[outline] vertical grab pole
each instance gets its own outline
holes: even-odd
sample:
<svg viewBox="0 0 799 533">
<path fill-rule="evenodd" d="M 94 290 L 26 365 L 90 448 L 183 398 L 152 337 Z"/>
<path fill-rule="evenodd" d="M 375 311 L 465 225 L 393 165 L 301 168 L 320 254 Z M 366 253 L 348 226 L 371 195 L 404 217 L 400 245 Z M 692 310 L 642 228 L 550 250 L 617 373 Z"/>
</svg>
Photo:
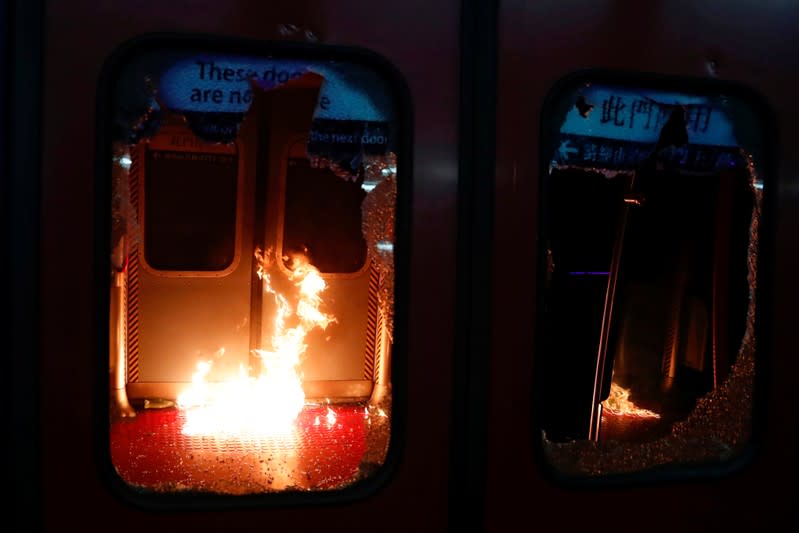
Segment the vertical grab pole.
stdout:
<svg viewBox="0 0 799 533">
<path fill-rule="evenodd" d="M 136 412 L 129 402 L 126 390 L 127 378 L 126 374 L 127 366 L 127 360 L 125 326 L 125 301 L 124 294 L 126 287 L 126 262 L 123 258 L 128 257 L 124 252 L 125 237 L 121 237 L 115 249 L 112 259 L 111 286 L 110 290 L 109 365 L 111 416 L 115 418 L 128 418 L 136 416 Z"/>
<path fill-rule="evenodd" d="M 608 342 L 614 305 L 620 265 L 629 207 L 629 203 L 625 200 L 623 204 L 619 224 L 612 255 L 604 304 L 602 322 L 598 347 L 590 417 L 589 428 L 589 440 L 598 441 L 601 417 L 601 401 L 602 389 L 605 378 Z M 631 193 L 635 182 L 636 175 L 634 171 L 628 183 L 626 193 Z"/>
</svg>

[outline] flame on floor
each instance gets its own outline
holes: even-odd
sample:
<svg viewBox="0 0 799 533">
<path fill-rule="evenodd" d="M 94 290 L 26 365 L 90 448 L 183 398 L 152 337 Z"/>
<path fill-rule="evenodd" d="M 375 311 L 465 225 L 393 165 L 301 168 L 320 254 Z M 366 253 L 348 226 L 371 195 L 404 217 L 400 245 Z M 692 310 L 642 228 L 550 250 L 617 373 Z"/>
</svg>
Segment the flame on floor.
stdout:
<svg viewBox="0 0 799 533">
<path fill-rule="evenodd" d="M 300 364 L 307 348 L 304 337 L 315 328 L 326 329 L 328 325 L 335 321 L 334 317 L 320 310 L 323 303 L 321 296 L 327 285 L 316 268 L 312 266 L 304 256 L 293 256 L 287 278 L 294 290 L 289 294 L 276 290 L 271 277 L 273 259 L 271 251 L 263 253 L 260 249 L 255 252 L 258 277 L 262 280 L 264 295 L 269 294 L 275 299 L 276 309 L 273 322 L 273 333 L 266 349 L 253 350 L 261 362 L 260 374 L 253 376 L 248 368 L 240 366 L 238 376 L 222 383 L 209 383 L 205 380 L 212 366 L 212 361 L 199 361 L 190 387 L 178 397 L 178 407 L 185 412 L 184 435 L 228 435 L 285 436 L 293 433 L 295 422 L 305 403 Z"/>
<path fill-rule="evenodd" d="M 611 390 L 607 399 L 602 403 L 603 409 L 617 416 L 629 416 L 645 418 L 660 418 L 659 414 L 650 410 L 644 409 L 639 407 L 629 399 L 630 394 L 630 390 L 622 387 L 615 382 L 611 384 Z"/>
</svg>

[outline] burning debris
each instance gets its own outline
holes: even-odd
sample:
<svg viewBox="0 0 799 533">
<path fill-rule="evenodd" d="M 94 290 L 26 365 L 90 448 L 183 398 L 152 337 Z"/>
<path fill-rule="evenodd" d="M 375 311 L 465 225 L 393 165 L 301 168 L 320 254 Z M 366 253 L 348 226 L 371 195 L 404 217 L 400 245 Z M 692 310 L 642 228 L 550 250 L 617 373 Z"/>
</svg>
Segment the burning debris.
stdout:
<svg viewBox="0 0 799 533">
<path fill-rule="evenodd" d="M 269 350 L 254 350 L 261 363 L 260 374 L 252 377 L 247 369 L 241 367 L 237 379 L 220 384 L 212 390 L 205 379 L 211 367 L 211 362 L 201 361 L 192 379 L 192 386 L 178 397 L 178 406 L 185 411 L 186 421 L 183 430 L 188 435 L 246 434 L 263 435 L 283 435 L 291 432 L 294 423 L 305 402 L 299 366 L 306 349 L 305 338 L 310 331 L 318 327 L 324 330 L 335 318 L 321 311 L 322 300 L 320 295 L 326 286 L 317 269 L 300 256 L 292 256 L 292 268 L 286 276 L 297 292 L 291 299 L 273 287 L 272 251 L 255 251 L 259 279 L 263 282 L 263 290 L 273 296 L 277 307 L 274 319 L 274 328 Z"/>
<path fill-rule="evenodd" d="M 660 418 L 659 414 L 649 410 L 641 408 L 629 399 L 630 391 L 613 382 L 611 388 L 609 396 L 603 403 L 604 410 L 619 416 L 630 416 L 648 418 Z"/>
</svg>

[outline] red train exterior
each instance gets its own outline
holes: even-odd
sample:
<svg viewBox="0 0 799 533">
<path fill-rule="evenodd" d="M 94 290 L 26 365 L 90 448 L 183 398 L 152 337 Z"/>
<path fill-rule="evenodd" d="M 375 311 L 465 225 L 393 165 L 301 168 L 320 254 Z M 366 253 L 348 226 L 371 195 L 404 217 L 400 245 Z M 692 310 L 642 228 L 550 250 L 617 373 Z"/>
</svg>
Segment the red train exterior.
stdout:
<svg viewBox="0 0 799 533">
<path fill-rule="evenodd" d="M 17 495 L 13 517 L 15 530 L 234 531 L 273 529 L 284 531 L 507 531 L 557 528 L 567 531 L 687 530 L 692 531 L 776 530 L 797 522 L 799 431 L 797 339 L 793 332 L 796 257 L 793 233 L 799 225 L 798 105 L 799 61 L 793 36 L 799 21 L 799 5 L 791 2 L 701 1 L 648 2 L 597 0 L 480 2 L 233 1 L 127 2 L 43 0 L 8 4 L 6 72 L 4 235 L 7 242 L 5 288 L 13 317 L 8 324 L 14 427 L 10 466 Z M 286 41 L 367 49 L 386 59 L 406 81 L 411 104 L 411 194 L 409 201 L 406 328 L 397 381 L 402 422 L 395 462 L 373 493 L 297 503 L 288 499 L 247 506 L 139 507 L 111 489 L 98 450 L 98 432 L 107 431 L 98 417 L 97 337 L 106 317 L 94 300 L 97 245 L 104 238 L 95 218 L 98 87 L 103 65 L 122 43 L 150 33 L 179 33 L 215 40 Z M 693 477 L 575 488 L 552 479 L 537 453 L 534 401 L 539 247 L 538 239 L 542 158 L 541 118 L 547 95 L 561 78 L 584 69 L 673 76 L 686 80 L 714 78 L 742 83 L 761 96 L 773 114 L 776 129 L 766 241 L 770 293 L 763 300 L 762 357 L 757 366 L 756 408 L 757 448 L 743 469 L 721 475 L 699 469 Z"/>
</svg>

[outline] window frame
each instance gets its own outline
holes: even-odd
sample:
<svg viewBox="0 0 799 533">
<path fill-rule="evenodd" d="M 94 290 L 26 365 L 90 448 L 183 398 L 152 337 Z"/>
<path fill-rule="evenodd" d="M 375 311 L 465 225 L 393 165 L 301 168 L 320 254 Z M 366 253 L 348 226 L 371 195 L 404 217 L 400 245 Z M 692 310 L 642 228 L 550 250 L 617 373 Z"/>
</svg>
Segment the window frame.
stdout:
<svg viewBox="0 0 799 533">
<path fill-rule="evenodd" d="M 128 504 L 150 511 L 196 511 L 346 504 L 368 498 L 390 483 L 394 477 L 403 453 L 407 424 L 407 379 L 408 311 L 410 270 L 411 198 L 413 182 L 413 105 L 408 85 L 400 71 L 384 57 L 370 50 L 359 47 L 288 41 L 258 41 L 242 38 L 180 33 L 147 33 L 130 39 L 117 47 L 105 61 L 97 83 L 96 102 L 96 120 L 94 224 L 99 238 L 95 240 L 93 264 L 97 273 L 107 273 L 111 251 L 111 172 L 112 150 L 111 142 L 114 84 L 126 65 L 139 56 L 150 53 L 208 53 L 308 61 L 337 61 L 368 69 L 382 79 L 390 90 L 394 113 L 397 178 L 397 196 L 395 209 L 394 278 L 394 314 L 390 364 L 392 406 L 388 449 L 383 464 L 368 476 L 343 488 L 313 492 L 298 491 L 238 495 L 186 492 L 160 493 L 135 489 L 122 479 L 113 465 L 110 447 L 110 394 L 108 381 L 110 300 L 107 275 L 95 275 L 93 300 L 97 323 L 94 352 L 96 375 L 94 421 L 95 451 L 99 474 L 111 492 Z M 239 175 L 244 166 L 239 159 Z"/>
<path fill-rule="evenodd" d="M 542 431 L 544 418 L 538 399 L 547 377 L 540 372 L 543 358 L 548 356 L 540 334 L 536 336 L 533 355 L 533 414 L 531 426 L 534 436 L 532 453 L 541 470 L 550 483 L 569 488 L 605 489 L 616 486 L 654 485 L 674 481 L 713 479 L 734 475 L 754 461 L 760 451 L 767 421 L 766 407 L 770 393 L 767 380 L 772 355 L 770 331 L 773 290 L 772 283 L 775 265 L 774 238 L 777 192 L 776 158 L 778 137 L 775 116 L 767 100 L 753 89 L 737 82 L 707 78 L 694 78 L 656 73 L 590 68 L 568 73 L 554 83 L 547 93 L 540 111 L 540 126 L 536 248 L 537 253 L 536 286 L 542 289 L 548 285 L 547 228 L 549 190 L 548 183 L 561 127 L 564 122 L 568 96 L 590 84 L 625 89 L 641 89 L 703 97 L 731 96 L 746 107 L 759 122 L 762 144 L 758 165 L 763 183 L 758 227 L 757 274 L 754 332 L 756 341 L 751 426 L 748 440 L 740 453 L 730 458 L 698 464 L 681 464 L 669 463 L 644 470 L 598 475 L 564 473 L 548 458 Z M 536 312 L 536 331 L 545 328 L 543 311 L 547 302 L 544 290 L 537 290 L 535 298 Z M 746 143 L 737 138 L 739 149 Z"/>
</svg>

